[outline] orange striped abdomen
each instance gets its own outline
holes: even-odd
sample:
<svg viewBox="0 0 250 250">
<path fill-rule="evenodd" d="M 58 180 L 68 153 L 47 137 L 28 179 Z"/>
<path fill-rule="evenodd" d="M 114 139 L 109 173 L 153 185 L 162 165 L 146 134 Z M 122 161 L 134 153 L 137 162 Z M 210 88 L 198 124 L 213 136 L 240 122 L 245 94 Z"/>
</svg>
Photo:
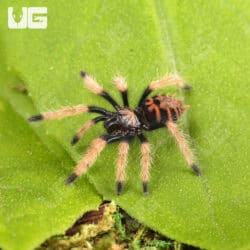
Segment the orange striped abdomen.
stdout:
<svg viewBox="0 0 250 250">
<path fill-rule="evenodd" d="M 156 96 L 147 98 L 145 102 L 144 102 L 142 106 L 146 120 L 148 121 L 149 126 L 149 130 L 158 129 L 156 128 L 164 127 L 166 122 L 169 121 L 176 122 L 182 113 L 186 108 L 186 106 L 183 106 L 183 100 L 179 100 L 174 98 L 170 96 L 162 95 L 158 95 Z"/>
</svg>

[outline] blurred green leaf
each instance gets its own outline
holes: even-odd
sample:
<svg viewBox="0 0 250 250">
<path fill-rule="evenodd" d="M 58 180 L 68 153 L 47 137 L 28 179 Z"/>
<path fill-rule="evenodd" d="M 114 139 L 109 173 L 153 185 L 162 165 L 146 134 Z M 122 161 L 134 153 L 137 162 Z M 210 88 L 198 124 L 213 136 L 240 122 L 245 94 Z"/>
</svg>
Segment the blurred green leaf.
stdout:
<svg viewBox="0 0 250 250">
<path fill-rule="evenodd" d="M 88 174 L 89 179 L 106 199 L 113 199 L 129 213 L 141 222 L 170 237 L 186 243 L 204 248 L 217 249 L 249 249 L 250 219 L 249 204 L 250 200 L 249 185 L 249 89 L 250 69 L 249 57 L 250 51 L 249 14 L 250 4 L 246 1 L 213 1 L 213 3 L 201 1 L 95 1 L 74 1 L 74 4 L 64 1 L 44 1 L 38 3 L 48 7 L 48 17 L 49 27 L 45 30 L 9 30 L 3 26 L 1 31 L 2 47 L 7 64 L 13 74 L 27 85 L 32 99 L 39 112 L 56 109 L 65 106 L 83 103 L 111 108 L 105 101 L 83 89 L 79 76 L 79 70 L 85 69 L 96 77 L 114 97 L 120 98 L 116 90 L 111 87 L 111 79 L 116 74 L 125 75 L 128 82 L 131 106 L 135 106 L 143 90 L 149 82 L 160 77 L 166 73 L 178 71 L 189 84 L 193 85 L 194 91 L 186 96 L 186 102 L 192 106 L 179 126 L 193 138 L 193 146 L 204 174 L 201 178 L 194 176 L 188 169 L 173 140 L 164 128 L 147 134 L 153 149 L 153 162 L 149 197 L 143 197 L 139 177 L 139 144 L 136 140 L 131 147 L 128 168 L 128 178 L 123 195 L 119 197 L 115 196 L 114 168 L 117 152 L 117 144 L 110 145 L 102 154 Z M 88 132 L 77 147 L 72 147 L 69 143 L 75 131 L 91 116 L 85 115 L 33 125 L 35 131 L 43 127 L 47 134 L 59 142 L 75 161 L 79 160 L 92 139 L 104 132 L 100 125 Z M 77 202 L 81 183 L 77 183 L 72 195 L 71 202 Z M 44 137 L 43 141 L 53 152 L 53 144 Z M 22 6 L 21 2 L 11 2 L 16 8 Z M 177 91 L 172 88 L 161 92 L 172 93 Z M 6 23 L 7 16 L 2 15 L 0 21 Z M 15 101 L 8 94 L 8 99 L 14 106 Z M 25 6 L 34 5 L 31 1 L 25 1 Z M 5 1 L 4 8 L 10 5 L 10 1 Z"/>
</svg>

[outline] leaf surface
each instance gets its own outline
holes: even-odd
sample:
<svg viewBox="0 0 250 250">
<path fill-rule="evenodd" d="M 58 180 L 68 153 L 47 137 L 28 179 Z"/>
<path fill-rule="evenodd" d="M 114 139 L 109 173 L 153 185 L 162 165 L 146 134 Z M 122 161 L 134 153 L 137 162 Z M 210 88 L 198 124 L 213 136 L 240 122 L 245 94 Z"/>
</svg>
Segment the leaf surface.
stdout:
<svg viewBox="0 0 250 250">
<path fill-rule="evenodd" d="M 30 126 L 12 107 L 7 101 L 0 96 L 0 196 L 0 246 L 4 249 L 33 249 L 41 244 L 45 239 L 57 234 L 61 234 L 73 224 L 75 220 L 88 210 L 97 208 L 100 202 L 100 198 L 96 191 L 85 177 L 76 186 L 69 189 L 64 186 L 65 178 L 68 168 L 72 168 L 75 165 L 69 155 L 56 143 L 47 138 L 47 142 L 54 145 L 54 150 L 52 153 L 43 143 L 38 136 Z M 35 111 L 28 99 L 2 86 L 1 91 L 7 96 L 15 97 L 15 106 L 17 110 L 21 112 L 21 108 L 16 106 L 19 102 L 24 110 Z M 0 76 L 0 84 L 15 82 L 17 79 L 1 71 Z M 39 136 L 42 136 L 41 131 Z"/>
<path fill-rule="evenodd" d="M 79 76 L 79 70 L 86 69 L 117 99 L 121 97 L 112 86 L 111 79 L 116 74 L 126 75 L 131 106 L 135 107 L 142 92 L 149 82 L 162 76 L 167 72 L 179 72 L 187 82 L 193 86 L 193 93 L 182 93 L 173 87 L 160 93 L 175 93 L 179 96 L 184 95 L 191 108 L 181 121 L 180 126 L 192 139 L 192 147 L 196 152 L 199 164 L 204 173 L 202 177 L 197 177 L 189 171 L 176 145 L 166 130 L 162 129 L 146 134 L 151 143 L 153 159 L 149 197 L 142 197 L 139 175 L 139 143 L 135 140 L 131 146 L 125 190 L 120 198 L 115 195 L 115 163 L 117 156 L 117 144 L 111 145 L 106 149 L 88 173 L 88 177 L 105 199 L 113 199 L 131 215 L 152 228 L 174 239 L 197 246 L 210 249 L 249 249 L 250 219 L 249 204 L 250 200 L 249 185 L 249 101 L 249 43 L 249 4 L 245 1 L 219 1 L 212 3 L 199 1 L 76 1 L 72 4 L 66 2 L 44 1 L 43 5 L 48 7 L 48 15 L 49 25 L 47 30 L 9 30 L 2 28 L 2 41 L 7 64 L 13 73 L 27 84 L 32 100 L 39 111 L 55 110 L 63 106 L 69 106 L 81 103 L 112 108 L 105 101 L 83 89 Z M 92 116 L 84 115 L 56 121 L 50 121 L 43 124 L 45 131 L 57 141 L 75 161 L 79 160 L 93 138 L 105 132 L 99 124 L 86 134 L 78 146 L 72 148 L 69 142 L 77 129 Z M 53 143 L 48 143 L 45 137 L 44 142 L 53 152 Z M 78 192 L 82 183 L 77 183 L 75 188 Z M 36 132 L 41 125 L 35 124 L 33 127 Z M 73 195 L 71 200 L 78 199 L 77 193 Z M 4 21 L 8 17 L 4 16 L 0 19 Z"/>
</svg>

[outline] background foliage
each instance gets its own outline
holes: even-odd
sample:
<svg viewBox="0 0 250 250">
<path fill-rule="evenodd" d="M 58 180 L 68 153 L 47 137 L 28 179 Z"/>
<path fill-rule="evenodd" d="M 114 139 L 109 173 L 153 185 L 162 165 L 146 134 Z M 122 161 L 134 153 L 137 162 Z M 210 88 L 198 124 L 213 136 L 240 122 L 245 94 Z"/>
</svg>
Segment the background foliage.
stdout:
<svg viewBox="0 0 250 250">
<path fill-rule="evenodd" d="M 113 199 L 130 214 L 141 222 L 170 237 L 202 248 L 223 249 L 248 249 L 250 228 L 249 196 L 249 89 L 250 69 L 249 56 L 250 50 L 249 13 L 250 5 L 248 1 L 226 1 L 222 0 L 210 2 L 181 0 L 177 1 L 77 1 L 73 4 L 67 1 L 7 1 L 2 1 L 1 9 L 6 11 L 0 16 L 1 38 L 1 73 L 0 86 L 1 90 L 0 115 L 0 181 L 0 245 L 5 249 L 31 249 L 51 235 L 64 231 L 80 214 L 91 208 L 96 208 L 100 201 L 99 194 L 105 199 Z M 192 106 L 179 126 L 191 136 L 200 166 L 204 173 L 203 177 L 197 177 L 187 170 L 186 165 L 173 140 L 164 128 L 147 134 L 153 148 L 153 162 L 149 197 L 142 196 L 139 178 L 139 144 L 136 140 L 131 147 L 128 169 L 128 180 L 122 197 L 115 196 L 114 179 L 114 164 L 117 154 L 117 144 L 107 147 L 88 174 L 71 187 L 67 188 L 62 184 L 93 138 L 105 131 L 99 125 L 86 135 L 77 147 L 72 147 L 69 143 L 73 134 L 91 116 L 87 115 L 32 125 L 23 120 L 31 114 L 80 103 L 93 104 L 111 109 L 108 103 L 85 90 L 79 78 L 79 72 L 82 68 L 93 74 L 114 97 L 119 98 L 119 94 L 112 86 L 111 79 L 116 74 L 125 75 L 128 82 L 131 106 L 135 106 L 143 90 L 149 82 L 162 76 L 167 72 L 178 72 L 194 89 L 192 93 L 186 95 L 186 102 Z M 44 30 L 8 30 L 7 25 L 7 7 L 35 6 L 48 6 L 48 28 Z M 8 87 L 21 82 L 29 89 L 29 97 L 23 97 Z M 184 94 L 173 88 L 162 92 Z"/>
</svg>

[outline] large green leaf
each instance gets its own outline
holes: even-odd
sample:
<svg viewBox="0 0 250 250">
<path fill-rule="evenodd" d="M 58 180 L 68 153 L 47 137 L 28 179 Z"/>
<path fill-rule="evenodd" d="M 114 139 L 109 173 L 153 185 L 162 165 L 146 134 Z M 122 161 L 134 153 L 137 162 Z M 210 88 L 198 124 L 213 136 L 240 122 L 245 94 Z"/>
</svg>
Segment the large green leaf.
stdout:
<svg viewBox="0 0 250 250">
<path fill-rule="evenodd" d="M 98 191 L 107 199 L 113 199 L 129 213 L 140 221 L 160 232 L 175 239 L 204 248 L 221 249 L 249 249 L 250 219 L 249 205 L 250 199 L 249 188 L 249 157 L 248 153 L 249 127 L 249 50 L 249 2 L 223 1 L 204 2 L 200 0 L 192 1 L 79 1 L 73 3 L 66 1 L 39 1 L 35 4 L 48 6 L 48 28 L 44 30 L 9 30 L 2 25 L 2 42 L 7 63 L 15 75 L 27 84 L 34 104 L 40 112 L 80 103 L 93 104 L 110 108 L 106 102 L 84 90 L 78 74 L 80 69 L 84 68 L 94 75 L 114 97 L 119 98 L 119 94 L 111 86 L 112 76 L 118 73 L 126 75 L 130 91 L 130 103 L 135 106 L 143 90 L 150 81 L 159 77 L 170 71 L 177 71 L 194 87 L 194 91 L 186 97 L 186 102 L 192 106 L 181 126 L 193 139 L 193 146 L 196 150 L 203 176 L 198 178 L 186 169 L 186 165 L 174 142 L 165 129 L 158 130 L 147 134 L 153 149 L 153 162 L 149 197 L 142 197 L 139 175 L 139 143 L 135 141 L 131 147 L 128 168 L 128 180 L 122 197 L 115 196 L 114 181 L 114 164 L 117 152 L 117 144 L 111 145 L 102 154 L 87 175 Z M 105 132 L 99 125 L 86 135 L 77 147 L 73 148 L 69 143 L 73 134 L 89 118 L 88 114 L 59 121 L 51 121 L 43 124 L 47 133 L 62 145 L 74 160 L 79 159 L 93 138 Z M 77 201 L 81 187 L 78 182 L 71 201 Z M 53 145 L 45 137 L 44 142 L 53 152 Z M 20 7 L 24 3 L 11 1 L 13 7 Z M 6 23 L 7 16 L 3 15 L 0 23 Z M 42 126 L 36 124 L 32 127 L 37 131 Z M 33 5 L 32 1 L 25 1 L 26 6 Z M 8 100 L 12 103 L 16 102 L 8 94 Z M 10 5 L 10 1 L 5 1 L 4 8 Z"/>
<path fill-rule="evenodd" d="M 53 141 L 54 149 L 52 152 L 45 146 L 24 119 L 20 117 L 4 99 L 0 98 L 0 177 L 1 182 L 0 189 L 0 246 L 6 249 L 32 249 L 40 244 L 47 238 L 53 235 L 62 233 L 73 224 L 74 220 L 90 209 L 96 209 L 101 200 L 93 187 L 86 178 L 71 189 L 66 188 L 63 184 L 65 180 L 64 176 L 70 171 L 66 169 L 72 168 L 74 164 L 68 154 Z M 21 105 L 23 113 L 27 110 L 34 112 L 34 108 L 28 99 L 17 93 L 6 88 L 1 88 L 1 94 L 12 94 L 11 97 L 15 99 L 15 108 L 17 112 L 21 112 Z M 1 69 L 0 76 L 0 84 L 9 83 L 9 87 L 18 80 L 14 77 L 10 76 Z M 48 144 L 52 143 L 50 139 L 47 139 Z M 42 137 L 42 132 L 38 135 Z M 60 153 L 57 158 L 56 153 Z"/>
</svg>

